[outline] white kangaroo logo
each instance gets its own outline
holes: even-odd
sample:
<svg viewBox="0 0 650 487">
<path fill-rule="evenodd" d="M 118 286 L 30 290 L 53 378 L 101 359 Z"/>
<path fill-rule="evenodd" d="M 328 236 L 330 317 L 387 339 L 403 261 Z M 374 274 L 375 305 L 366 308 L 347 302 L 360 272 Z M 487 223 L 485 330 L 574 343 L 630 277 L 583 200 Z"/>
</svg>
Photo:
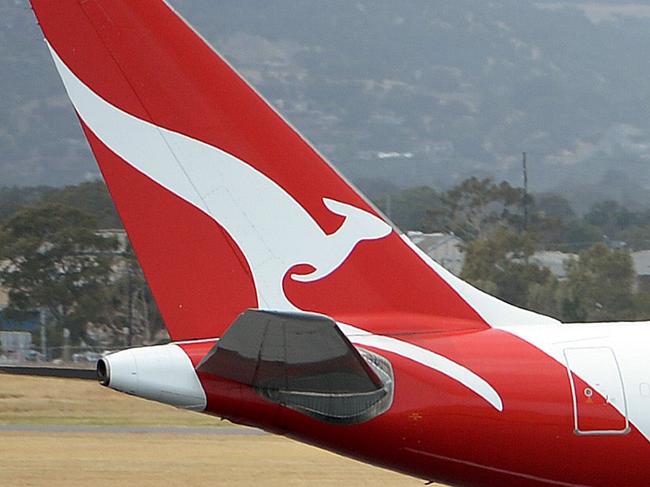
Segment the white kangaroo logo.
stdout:
<svg viewBox="0 0 650 487">
<path fill-rule="evenodd" d="M 323 202 L 330 211 L 346 218 L 340 228 L 331 235 L 327 235 L 308 212 L 290 195 L 273 181 L 251 166 L 222 150 L 186 136 L 157 126 L 133 116 L 108 103 L 80 81 L 65 65 L 54 51 L 50 48 L 57 67 L 70 97 L 81 118 L 104 144 L 128 163 L 155 181 L 209 215 L 227 231 L 244 254 L 252 273 L 260 307 L 297 310 L 284 293 L 282 282 L 287 272 L 297 264 L 310 264 L 315 270 L 307 275 L 291 275 L 292 279 L 302 282 L 310 282 L 326 277 L 341 265 L 360 241 L 383 238 L 391 232 L 391 227 L 375 215 L 336 200 L 324 198 Z"/>
</svg>

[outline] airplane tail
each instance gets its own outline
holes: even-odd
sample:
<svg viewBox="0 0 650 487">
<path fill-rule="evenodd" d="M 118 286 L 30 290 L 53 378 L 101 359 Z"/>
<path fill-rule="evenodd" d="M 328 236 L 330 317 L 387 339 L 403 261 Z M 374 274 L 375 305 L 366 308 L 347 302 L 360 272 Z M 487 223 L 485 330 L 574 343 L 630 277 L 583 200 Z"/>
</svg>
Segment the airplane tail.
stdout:
<svg viewBox="0 0 650 487">
<path fill-rule="evenodd" d="M 56 65 L 172 337 L 176 341 L 220 336 L 242 311 L 250 308 L 316 312 L 380 333 L 400 333 L 427 330 L 474 330 L 510 320 L 538 321 L 546 318 L 506 305 L 464 284 L 415 249 L 348 183 L 202 39 L 163 0 L 31 0 Z"/>
</svg>

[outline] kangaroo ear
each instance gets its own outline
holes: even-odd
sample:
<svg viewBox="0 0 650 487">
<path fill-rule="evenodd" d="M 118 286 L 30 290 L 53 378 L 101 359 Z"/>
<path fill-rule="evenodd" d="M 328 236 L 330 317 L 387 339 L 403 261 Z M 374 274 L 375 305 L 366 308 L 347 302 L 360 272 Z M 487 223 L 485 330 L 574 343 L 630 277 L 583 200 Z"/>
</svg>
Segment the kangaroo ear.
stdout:
<svg viewBox="0 0 650 487">
<path fill-rule="evenodd" d="M 357 208 L 335 200 L 328 198 L 323 198 L 323 202 L 325 205 L 331 212 L 340 216 L 346 217 L 350 216 L 354 213 L 361 211 Z"/>
<path fill-rule="evenodd" d="M 383 238 L 391 233 L 392 227 L 380 218 L 375 215 L 364 210 L 329 198 L 323 198 L 323 202 L 330 211 L 346 219 L 342 227 L 348 225 L 352 226 L 351 231 L 360 236 L 362 240 Z"/>
<path fill-rule="evenodd" d="M 313 265 L 308 263 L 304 263 L 302 264 L 298 264 L 289 269 L 285 275 L 285 280 L 287 276 L 293 280 L 301 282 L 306 280 L 315 273 L 317 272 L 317 268 Z"/>
</svg>

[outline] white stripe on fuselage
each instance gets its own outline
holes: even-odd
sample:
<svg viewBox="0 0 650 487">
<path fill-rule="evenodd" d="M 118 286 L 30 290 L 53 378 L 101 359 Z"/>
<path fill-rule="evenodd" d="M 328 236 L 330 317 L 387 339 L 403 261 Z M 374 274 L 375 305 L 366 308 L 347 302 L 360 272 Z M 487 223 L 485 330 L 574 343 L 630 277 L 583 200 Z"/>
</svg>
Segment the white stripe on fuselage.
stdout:
<svg viewBox="0 0 650 487">
<path fill-rule="evenodd" d="M 377 335 L 349 325 L 338 323 L 339 327 L 350 340 L 354 344 L 374 347 L 386 351 L 394 353 L 441 373 L 459 382 L 477 394 L 499 411 L 503 411 L 503 403 L 501 398 L 494 388 L 485 380 L 465 367 L 441 355 L 416 345 L 383 335 Z"/>
<path fill-rule="evenodd" d="M 650 385 L 650 322 L 639 322 L 635 323 L 599 323 L 506 327 L 501 329 L 533 345 L 560 363 L 566 366 L 565 350 L 579 348 L 597 348 L 606 347 L 613 351 L 620 370 L 627 407 L 627 415 L 630 422 L 650 441 L 650 396 L 644 396 L 641 392 L 643 384 Z M 605 398 L 609 392 L 599 386 L 602 380 L 598 375 L 598 369 L 585 366 L 581 366 L 572 371 Z M 625 408 L 620 404 L 609 403 L 622 415 L 626 414 Z"/>
</svg>

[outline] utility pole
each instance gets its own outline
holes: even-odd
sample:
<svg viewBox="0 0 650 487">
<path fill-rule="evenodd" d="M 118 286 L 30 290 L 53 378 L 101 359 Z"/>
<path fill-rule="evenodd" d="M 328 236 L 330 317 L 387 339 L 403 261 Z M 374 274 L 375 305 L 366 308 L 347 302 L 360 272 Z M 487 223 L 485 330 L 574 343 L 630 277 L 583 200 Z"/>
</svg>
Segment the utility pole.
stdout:
<svg viewBox="0 0 650 487">
<path fill-rule="evenodd" d="M 47 338 L 46 321 L 45 308 L 40 308 L 39 312 L 40 330 L 41 352 L 45 361 L 48 359 L 47 346 Z"/>
<path fill-rule="evenodd" d="M 523 173 L 524 191 L 523 197 L 524 215 L 524 231 L 528 231 L 529 212 L 528 203 L 529 205 L 528 190 L 528 185 L 527 162 L 527 153 L 523 151 L 522 156 Z"/>
<path fill-rule="evenodd" d="M 62 358 L 64 362 L 69 363 L 71 362 L 71 358 L 70 335 L 70 330 L 67 328 L 63 328 L 63 341 Z"/>
<path fill-rule="evenodd" d="M 392 198 L 390 194 L 387 195 L 386 204 L 386 215 L 391 222 L 392 222 Z"/>
<path fill-rule="evenodd" d="M 132 345 L 133 323 L 133 271 L 132 266 L 133 262 L 129 259 L 128 264 L 128 306 L 127 325 L 128 331 L 127 344 L 130 348 Z"/>
</svg>

